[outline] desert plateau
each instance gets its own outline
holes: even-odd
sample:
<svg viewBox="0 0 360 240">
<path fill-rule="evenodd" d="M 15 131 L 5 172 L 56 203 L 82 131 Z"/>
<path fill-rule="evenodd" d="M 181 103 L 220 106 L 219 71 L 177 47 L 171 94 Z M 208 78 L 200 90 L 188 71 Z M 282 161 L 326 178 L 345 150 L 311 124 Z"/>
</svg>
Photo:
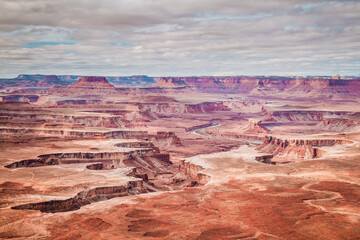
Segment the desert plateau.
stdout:
<svg viewBox="0 0 360 240">
<path fill-rule="evenodd" d="M 74 83 L 49 87 L 48 78 L 54 84 L 61 80 L 55 76 L 45 76 L 33 85 L 46 85 L 42 90 L 6 88 L 1 94 L 0 113 L 1 160 L 0 179 L 0 238 L 5 239 L 265 239 L 357 239 L 360 235 L 360 177 L 359 173 L 360 165 L 360 78 L 343 79 L 339 76 L 325 78 L 247 77 L 205 77 L 159 78 L 146 87 L 116 87 L 104 77 L 82 76 Z"/>
</svg>

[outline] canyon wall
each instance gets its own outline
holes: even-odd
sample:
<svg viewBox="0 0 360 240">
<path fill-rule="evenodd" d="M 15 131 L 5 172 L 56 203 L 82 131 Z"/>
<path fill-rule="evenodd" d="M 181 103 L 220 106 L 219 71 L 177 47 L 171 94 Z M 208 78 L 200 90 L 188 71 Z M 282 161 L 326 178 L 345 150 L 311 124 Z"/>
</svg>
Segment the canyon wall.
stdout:
<svg viewBox="0 0 360 240">
<path fill-rule="evenodd" d="M 318 139 L 282 139 L 271 136 L 265 136 L 264 141 L 262 146 L 258 147 L 260 151 L 272 155 L 261 156 L 257 157 L 257 161 L 266 163 L 275 164 L 287 163 L 302 160 L 306 160 L 311 159 L 318 158 L 324 155 L 326 153 L 320 148 L 322 147 L 338 145 L 347 144 L 353 143 L 351 141 L 340 139 L 324 139 L 326 138 Z"/>
<path fill-rule="evenodd" d="M 277 93 L 281 92 L 288 93 L 310 93 L 317 96 L 326 96 L 331 97 L 332 94 L 355 96 L 360 96 L 360 79 L 342 79 L 320 78 L 296 78 L 284 77 L 240 76 L 231 76 L 227 77 L 161 77 L 158 82 L 152 85 L 152 87 L 180 87 L 189 86 L 201 91 L 208 92 L 219 92 L 236 93 L 240 92 L 245 93 L 260 94 Z"/>
<path fill-rule="evenodd" d="M 41 212 L 50 213 L 73 211 L 79 209 L 83 206 L 96 202 L 102 201 L 113 198 L 139 194 L 147 192 L 143 185 L 142 179 L 137 181 L 129 181 L 127 184 L 118 186 L 100 187 L 82 191 L 73 197 L 65 200 L 53 200 L 44 202 L 34 203 L 25 204 L 12 207 L 12 209 L 17 209 L 40 210 Z"/>
<path fill-rule="evenodd" d="M 154 113 L 166 114 L 183 113 L 207 113 L 217 111 L 230 111 L 231 109 L 223 104 L 223 102 L 202 102 L 204 103 L 195 104 L 191 104 L 171 103 L 148 103 L 136 104 L 138 105 L 140 110 L 145 111 L 150 111 Z"/>
<path fill-rule="evenodd" d="M 180 160 L 179 170 L 187 175 L 189 175 L 195 182 L 196 180 L 196 184 L 203 185 L 207 184 L 210 180 L 211 178 L 210 176 L 203 173 L 201 171 L 205 170 L 204 169 L 203 167 L 190 162 L 188 162 L 185 160 Z"/>
<path fill-rule="evenodd" d="M 320 121 L 324 120 L 324 118 L 330 117 L 349 116 L 353 114 L 353 112 L 341 111 L 320 111 L 292 110 L 289 110 L 285 111 L 268 111 L 266 116 L 263 121 L 284 122 L 309 122 Z"/>
</svg>

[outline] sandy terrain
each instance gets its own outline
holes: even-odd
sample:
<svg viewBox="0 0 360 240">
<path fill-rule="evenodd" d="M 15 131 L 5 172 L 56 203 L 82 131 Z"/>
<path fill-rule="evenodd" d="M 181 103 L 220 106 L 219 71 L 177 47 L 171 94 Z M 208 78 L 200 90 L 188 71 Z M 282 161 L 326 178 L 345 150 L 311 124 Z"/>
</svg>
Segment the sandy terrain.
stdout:
<svg viewBox="0 0 360 240">
<path fill-rule="evenodd" d="M 277 90 L 266 95 L 259 95 L 256 86 L 248 85 L 248 92 L 215 92 L 213 87 L 199 89 L 197 83 L 184 79 L 198 88 L 169 85 L 162 89 L 161 82 L 149 88 L 117 89 L 103 80 L 83 78 L 79 84 L 32 92 L 39 97 L 37 102 L 0 101 L 0 239 L 257 239 L 360 239 L 360 108 L 359 99 L 341 95 L 326 99 L 333 89 L 321 88 L 324 99 L 319 95 L 308 99 L 305 91 L 302 96 L 291 97 L 291 86 L 283 95 L 276 97 Z"/>
</svg>

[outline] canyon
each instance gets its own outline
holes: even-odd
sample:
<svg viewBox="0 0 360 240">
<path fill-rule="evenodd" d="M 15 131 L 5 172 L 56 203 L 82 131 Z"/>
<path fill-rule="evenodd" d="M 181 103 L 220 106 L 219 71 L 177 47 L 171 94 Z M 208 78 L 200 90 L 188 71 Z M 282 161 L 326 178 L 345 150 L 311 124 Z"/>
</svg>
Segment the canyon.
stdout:
<svg viewBox="0 0 360 240">
<path fill-rule="evenodd" d="M 141 75 L 120 77 L 53 75 L 21 75 L 13 79 L 0 80 L 0 231 L 0 239 L 220 239 L 360 239 L 360 160 L 360 78 L 328 77 L 231 76 L 225 77 L 149 77 Z"/>
</svg>

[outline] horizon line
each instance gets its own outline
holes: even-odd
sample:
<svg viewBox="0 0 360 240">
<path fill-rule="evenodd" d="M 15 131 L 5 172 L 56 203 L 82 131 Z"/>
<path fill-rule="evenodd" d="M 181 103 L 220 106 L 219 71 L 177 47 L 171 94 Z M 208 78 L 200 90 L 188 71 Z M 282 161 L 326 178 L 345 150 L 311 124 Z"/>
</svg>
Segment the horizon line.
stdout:
<svg viewBox="0 0 360 240">
<path fill-rule="evenodd" d="M 158 78 L 167 77 L 165 78 L 174 77 L 178 78 L 181 77 L 333 77 L 338 75 L 341 77 L 360 77 L 360 75 L 342 75 L 338 74 L 332 75 L 333 74 L 325 75 L 314 75 L 310 74 L 304 75 L 283 75 L 265 74 L 257 75 L 245 74 L 223 75 L 169 75 L 153 76 L 145 74 L 141 74 L 119 75 L 97 75 L 75 74 L 48 74 L 38 73 L 34 74 L 22 73 L 14 77 L 6 77 L 0 76 L 0 79 L 15 79 L 20 76 L 22 75 L 35 76 L 86 76 L 107 77 L 125 77 L 142 76 L 154 78 Z"/>
</svg>

